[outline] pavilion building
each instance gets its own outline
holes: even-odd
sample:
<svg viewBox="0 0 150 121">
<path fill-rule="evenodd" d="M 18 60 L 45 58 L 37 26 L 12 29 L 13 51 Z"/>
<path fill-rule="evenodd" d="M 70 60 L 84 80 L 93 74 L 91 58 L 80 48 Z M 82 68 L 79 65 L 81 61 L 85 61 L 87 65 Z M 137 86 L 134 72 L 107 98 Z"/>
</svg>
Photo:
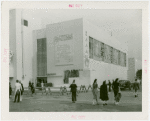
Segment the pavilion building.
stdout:
<svg viewBox="0 0 150 121">
<path fill-rule="evenodd" d="M 30 14 L 31 12 L 27 10 L 15 9 L 10 10 L 10 22 L 9 29 L 10 27 L 9 42 L 9 48 L 13 55 L 10 62 L 9 69 L 9 79 L 13 88 L 17 79 L 22 81 L 24 87 L 28 87 L 29 81 L 34 82 L 36 84 L 42 81 L 45 83 L 52 83 L 54 87 L 66 84 L 70 84 L 75 79 L 78 86 L 83 85 L 88 85 L 93 83 L 96 78 L 99 85 L 105 80 L 111 80 L 118 78 L 122 80 L 128 80 L 128 54 L 127 56 L 128 47 L 127 43 L 122 43 L 122 41 L 116 39 L 112 36 L 107 33 L 99 27 L 93 24 L 82 18 L 78 19 L 72 20 L 51 24 L 47 24 L 45 29 L 41 29 L 41 20 L 35 19 Z"/>
</svg>

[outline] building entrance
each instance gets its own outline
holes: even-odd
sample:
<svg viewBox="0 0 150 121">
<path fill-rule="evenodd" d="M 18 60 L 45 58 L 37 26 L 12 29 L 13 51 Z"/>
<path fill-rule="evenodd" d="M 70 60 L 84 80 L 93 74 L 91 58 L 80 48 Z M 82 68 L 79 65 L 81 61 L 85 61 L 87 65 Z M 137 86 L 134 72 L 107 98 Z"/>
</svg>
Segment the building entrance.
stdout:
<svg viewBox="0 0 150 121">
<path fill-rule="evenodd" d="M 37 77 L 37 87 L 41 87 L 41 83 L 42 83 L 46 84 L 47 82 L 47 77 Z"/>
</svg>

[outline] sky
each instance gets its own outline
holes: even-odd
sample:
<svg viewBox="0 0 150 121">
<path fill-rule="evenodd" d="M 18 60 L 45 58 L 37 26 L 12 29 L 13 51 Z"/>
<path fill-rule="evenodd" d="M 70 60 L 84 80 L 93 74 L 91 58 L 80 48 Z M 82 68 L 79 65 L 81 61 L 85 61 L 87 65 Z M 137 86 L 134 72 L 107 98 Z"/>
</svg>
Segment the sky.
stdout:
<svg viewBox="0 0 150 121">
<path fill-rule="evenodd" d="M 41 26 L 42 28 L 46 28 L 46 25 L 49 24 L 65 21 L 70 20 L 81 18 L 85 18 L 86 19 L 95 25 L 99 27 L 106 32 L 111 36 L 111 35 L 117 39 L 119 41 L 121 41 L 121 43 L 128 43 L 128 58 L 134 58 L 140 60 L 142 60 L 142 10 L 140 9 L 115 9 L 117 10 L 111 9 L 80 9 L 76 10 L 58 9 L 57 10 L 53 9 L 35 9 L 37 10 L 32 10 L 33 16 L 35 18 L 40 18 L 42 23 Z"/>
</svg>

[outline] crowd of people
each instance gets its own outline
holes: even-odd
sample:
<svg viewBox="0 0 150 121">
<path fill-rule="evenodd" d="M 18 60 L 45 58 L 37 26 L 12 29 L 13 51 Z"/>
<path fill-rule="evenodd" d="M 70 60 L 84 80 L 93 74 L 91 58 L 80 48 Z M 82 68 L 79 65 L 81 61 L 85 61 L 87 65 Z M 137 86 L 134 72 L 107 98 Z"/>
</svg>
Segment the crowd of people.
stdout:
<svg viewBox="0 0 150 121">
<path fill-rule="evenodd" d="M 14 93 L 14 103 L 17 102 L 18 102 L 22 101 L 24 89 L 23 84 L 20 82 L 22 81 L 16 80 L 15 88 Z M 9 98 L 12 93 L 12 90 L 11 83 L 9 83 Z"/>
<path fill-rule="evenodd" d="M 98 89 L 100 90 L 100 91 L 99 95 L 100 94 L 99 98 L 103 101 L 103 106 L 107 105 L 107 101 L 109 100 L 108 92 L 111 92 L 112 89 L 114 93 L 114 104 L 118 105 L 120 101 L 122 95 L 121 92 L 120 88 L 119 79 L 117 78 L 116 80 L 111 83 L 110 81 L 110 79 L 107 85 L 106 82 L 107 81 L 103 81 L 102 85 L 99 87 L 98 88 L 97 80 L 98 79 L 95 79 L 92 86 L 93 100 L 93 105 L 97 104 L 98 105 L 99 105 L 98 100 Z M 23 84 L 20 82 L 22 81 L 16 80 L 14 96 L 14 102 L 18 102 L 22 101 L 22 97 L 24 90 Z M 76 96 L 77 98 L 77 85 L 75 84 L 75 80 L 73 80 L 73 82 L 70 86 L 72 94 L 72 102 L 75 103 L 77 101 Z M 137 79 L 135 79 L 135 83 L 134 81 L 133 87 L 135 91 L 135 97 L 137 97 L 138 96 L 137 91 L 139 88 L 139 82 L 138 84 Z M 32 92 L 32 97 L 34 92 L 35 94 L 35 90 L 34 83 L 29 82 L 29 87 L 28 87 L 31 92 Z M 12 92 L 11 83 L 9 83 L 9 98 Z M 41 85 L 43 89 L 43 84 L 41 84 Z M 109 88 L 107 88 L 107 86 L 108 84 Z"/>
<path fill-rule="evenodd" d="M 35 89 L 33 81 L 32 84 L 29 80 L 29 86 L 28 87 L 30 92 L 31 90 L 31 95 L 32 97 L 35 92 Z"/>
<path fill-rule="evenodd" d="M 114 104 L 117 105 L 118 105 L 122 96 L 119 82 L 119 81 L 118 77 L 115 81 L 113 80 L 112 84 L 109 79 L 109 83 L 107 84 L 106 83 L 106 81 L 103 81 L 103 83 L 100 87 L 99 89 L 97 82 L 97 79 L 95 79 L 92 86 L 93 100 L 93 105 L 97 104 L 98 105 L 99 105 L 98 100 L 98 88 L 100 91 L 99 95 L 100 94 L 99 98 L 103 101 L 103 106 L 107 105 L 107 101 L 109 100 L 108 91 L 110 92 L 112 89 L 114 93 Z M 70 86 L 72 94 L 72 102 L 75 103 L 75 102 L 77 99 L 76 100 L 77 85 L 75 84 L 75 80 L 73 80 L 73 82 Z M 138 84 L 137 79 L 135 79 L 135 83 L 133 84 L 133 88 L 135 91 L 135 97 L 137 97 L 138 96 L 137 91 L 139 88 L 139 82 Z M 109 88 L 107 88 L 107 86 L 108 84 Z"/>
<path fill-rule="evenodd" d="M 17 102 L 18 102 L 22 101 L 24 89 L 23 84 L 20 82 L 22 81 L 16 80 L 14 92 L 14 103 Z M 35 93 L 34 83 L 31 83 L 29 80 L 29 86 L 28 87 L 31 92 L 32 96 L 31 94 L 32 97 L 34 92 Z M 12 96 L 12 89 L 10 81 L 9 84 L 9 99 L 11 94 Z"/>
</svg>

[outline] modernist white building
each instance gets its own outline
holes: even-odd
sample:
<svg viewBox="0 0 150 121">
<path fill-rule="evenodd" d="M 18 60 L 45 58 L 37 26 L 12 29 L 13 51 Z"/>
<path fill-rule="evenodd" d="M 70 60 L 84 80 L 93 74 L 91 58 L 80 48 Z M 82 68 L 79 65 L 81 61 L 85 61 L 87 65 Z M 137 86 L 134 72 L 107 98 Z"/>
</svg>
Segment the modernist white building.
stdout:
<svg viewBox="0 0 150 121">
<path fill-rule="evenodd" d="M 47 25 L 45 29 L 35 30 L 33 32 L 33 40 L 34 44 L 33 53 L 34 57 L 33 58 L 34 65 L 33 77 L 35 79 L 41 79 L 53 83 L 54 86 L 62 85 L 65 83 L 70 84 L 75 78 L 77 85 L 88 85 L 93 83 L 94 79 L 98 79 L 98 84 L 101 84 L 105 80 L 111 80 L 117 78 L 127 80 L 127 73 L 128 65 L 127 52 L 128 48 L 127 45 L 122 43 L 111 36 L 105 33 L 99 28 L 95 26 L 87 21 L 83 19 L 78 19 L 74 20 L 66 21 L 64 22 L 51 24 Z M 75 74 L 72 77 L 73 69 Z"/>
<path fill-rule="evenodd" d="M 112 36 L 102 30 L 98 27 L 89 22 L 82 18 L 74 20 L 66 21 L 47 25 L 45 29 L 40 29 L 41 25 L 40 20 L 33 20 L 32 16 L 26 15 L 29 11 L 14 10 L 10 10 L 10 48 L 14 53 L 10 65 L 10 81 L 13 87 L 16 79 L 20 79 L 26 88 L 28 85 L 29 81 L 36 83 L 42 80 L 48 83 L 51 82 L 55 86 L 66 84 L 70 84 L 75 78 L 77 85 L 88 85 L 93 83 L 94 79 L 97 79 L 99 86 L 105 80 L 111 80 L 117 78 L 127 80 L 128 72 L 128 54 L 127 56 L 128 47 L 126 43 L 121 43 L 121 40 L 117 40 Z"/>
</svg>

